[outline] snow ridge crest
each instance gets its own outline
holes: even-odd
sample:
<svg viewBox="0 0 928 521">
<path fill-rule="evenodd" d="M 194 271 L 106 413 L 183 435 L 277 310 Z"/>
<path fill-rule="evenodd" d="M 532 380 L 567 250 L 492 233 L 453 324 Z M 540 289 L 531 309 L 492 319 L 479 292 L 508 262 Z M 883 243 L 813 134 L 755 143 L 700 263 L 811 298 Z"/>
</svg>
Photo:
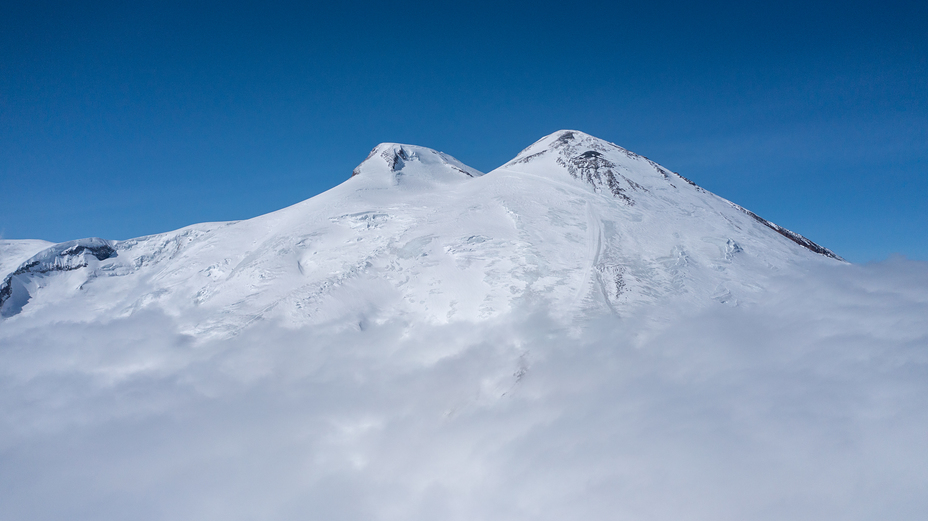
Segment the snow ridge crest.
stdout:
<svg viewBox="0 0 928 521">
<path fill-rule="evenodd" d="M 382 143 L 373 148 L 367 158 L 353 170 L 352 177 L 361 176 L 391 176 L 396 180 L 398 176 L 410 174 L 429 177 L 443 177 L 442 174 L 449 174 L 453 179 L 481 177 L 483 173 L 466 165 L 450 155 L 425 147 L 413 145 L 394 143 Z"/>
<path fill-rule="evenodd" d="M 6 276 L 0 286 L 0 312 L 5 316 L 16 313 L 28 299 L 28 295 L 24 295 L 19 304 L 13 302 L 12 306 L 3 307 L 10 299 L 15 300 L 15 288 L 17 279 L 21 277 L 26 278 L 53 272 L 70 271 L 77 270 L 88 266 L 92 261 L 91 257 L 99 261 L 118 256 L 113 243 L 101 238 L 93 237 L 60 243 L 50 247 L 38 253 L 22 264 L 13 272 Z"/>
</svg>

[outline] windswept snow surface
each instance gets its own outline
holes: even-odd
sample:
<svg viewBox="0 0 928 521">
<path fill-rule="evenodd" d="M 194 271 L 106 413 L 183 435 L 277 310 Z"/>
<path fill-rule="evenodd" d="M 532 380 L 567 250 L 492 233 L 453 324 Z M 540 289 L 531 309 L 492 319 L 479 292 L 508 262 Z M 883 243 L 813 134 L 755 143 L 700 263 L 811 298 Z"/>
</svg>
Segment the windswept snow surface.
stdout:
<svg viewBox="0 0 928 521">
<path fill-rule="evenodd" d="M 816 243 L 775 225 L 636 154 L 578 131 L 560 131 L 541 140 L 486 176 L 443 153 L 410 145 L 378 145 L 345 183 L 297 205 L 246 221 L 204 224 L 128 241 L 85 239 L 59 245 L 0 242 L 6 297 L 0 296 L 0 518 L 5 519 L 627 519 L 921 519 L 928 502 L 928 265 L 899 259 L 866 266 L 850 265 Z"/>
</svg>

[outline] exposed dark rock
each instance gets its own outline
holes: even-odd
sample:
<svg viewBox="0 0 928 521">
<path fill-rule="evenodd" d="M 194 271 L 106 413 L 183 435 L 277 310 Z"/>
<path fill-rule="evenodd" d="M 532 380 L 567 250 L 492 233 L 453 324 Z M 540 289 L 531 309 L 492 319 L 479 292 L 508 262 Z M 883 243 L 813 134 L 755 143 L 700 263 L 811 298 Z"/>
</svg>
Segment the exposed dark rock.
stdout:
<svg viewBox="0 0 928 521">
<path fill-rule="evenodd" d="M 748 215 L 760 223 L 766 226 L 799 245 L 821 255 L 839 260 L 845 260 L 830 250 L 810 240 L 799 234 L 789 230 L 769 221 L 746 209 L 734 203 L 729 203 L 734 207 Z"/>
<path fill-rule="evenodd" d="M 539 152 L 531 154 L 527 156 L 516 159 L 507 164 L 512 165 L 523 163 L 528 163 L 541 156 L 549 151 L 545 149 Z"/>
<path fill-rule="evenodd" d="M 50 247 L 40 252 L 25 262 L 13 272 L 7 275 L 0 285 L 0 309 L 13 295 L 13 286 L 14 278 L 25 277 L 58 271 L 70 271 L 80 269 L 88 266 L 88 256 L 92 256 L 98 260 L 104 260 L 118 255 L 110 242 L 99 238 L 88 238 L 58 244 Z"/>
<path fill-rule="evenodd" d="M 475 177 L 470 173 L 456 166 L 452 165 L 447 165 L 454 170 L 464 174 L 465 175 L 471 178 Z"/>
<path fill-rule="evenodd" d="M 392 172 L 402 169 L 405 164 L 405 161 L 409 160 L 411 156 L 402 146 L 397 149 L 391 150 L 385 150 L 382 154 L 382 156 L 386 161 Z"/>
<path fill-rule="evenodd" d="M 556 161 L 566 168 L 570 175 L 592 185 L 595 190 L 599 191 L 605 188 L 616 197 L 622 199 L 626 204 L 633 205 L 634 201 L 626 194 L 626 190 L 620 186 L 620 180 L 626 178 L 615 172 L 616 165 L 602 156 L 600 152 L 593 150 L 589 150 L 565 159 L 561 157 Z M 629 184 L 631 188 L 641 187 Z"/>
</svg>

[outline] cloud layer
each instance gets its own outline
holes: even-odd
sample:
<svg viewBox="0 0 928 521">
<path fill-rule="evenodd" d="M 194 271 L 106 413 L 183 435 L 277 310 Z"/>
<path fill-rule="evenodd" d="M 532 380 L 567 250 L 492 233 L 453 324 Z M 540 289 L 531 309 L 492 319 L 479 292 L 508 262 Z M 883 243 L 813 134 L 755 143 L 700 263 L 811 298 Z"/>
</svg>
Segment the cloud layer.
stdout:
<svg viewBox="0 0 928 521">
<path fill-rule="evenodd" d="M 783 276 L 757 304 L 686 309 L 672 302 L 642 310 L 640 316 L 591 317 L 584 324 L 561 325 L 536 308 L 478 324 L 428 326 L 398 322 L 299 329 L 259 323 L 233 339 L 205 342 L 176 333 L 174 318 L 151 311 L 102 323 L 61 323 L 39 329 L 23 321 L 0 324 L 0 519 L 381 519 L 385 520 L 446 519 L 695 519 L 918 519 L 928 507 L 928 278 L 928 264 L 895 259 L 867 266 L 816 267 L 801 276 Z"/>
</svg>

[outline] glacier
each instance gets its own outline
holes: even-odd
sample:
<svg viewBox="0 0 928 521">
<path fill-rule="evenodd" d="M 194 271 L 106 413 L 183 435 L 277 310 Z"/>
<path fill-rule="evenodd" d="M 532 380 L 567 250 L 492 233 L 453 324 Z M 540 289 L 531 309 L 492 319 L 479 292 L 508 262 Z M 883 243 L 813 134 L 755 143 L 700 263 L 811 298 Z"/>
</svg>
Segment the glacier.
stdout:
<svg viewBox="0 0 928 521">
<path fill-rule="evenodd" d="M 928 481 L 928 267 L 900 258 L 861 267 L 629 150 L 578 131 L 563 130 L 544 137 L 492 172 L 482 173 L 444 153 L 413 145 L 382 143 L 337 187 L 290 207 L 245 221 L 196 224 L 176 231 L 121 241 L 90 238 L 60 243 L 0 241 L 0 482 L 0 519 L 291 519 L 295 517 L 346 519 L 917 519 L 928 505 L 923 493 Z"/>
</svg>

